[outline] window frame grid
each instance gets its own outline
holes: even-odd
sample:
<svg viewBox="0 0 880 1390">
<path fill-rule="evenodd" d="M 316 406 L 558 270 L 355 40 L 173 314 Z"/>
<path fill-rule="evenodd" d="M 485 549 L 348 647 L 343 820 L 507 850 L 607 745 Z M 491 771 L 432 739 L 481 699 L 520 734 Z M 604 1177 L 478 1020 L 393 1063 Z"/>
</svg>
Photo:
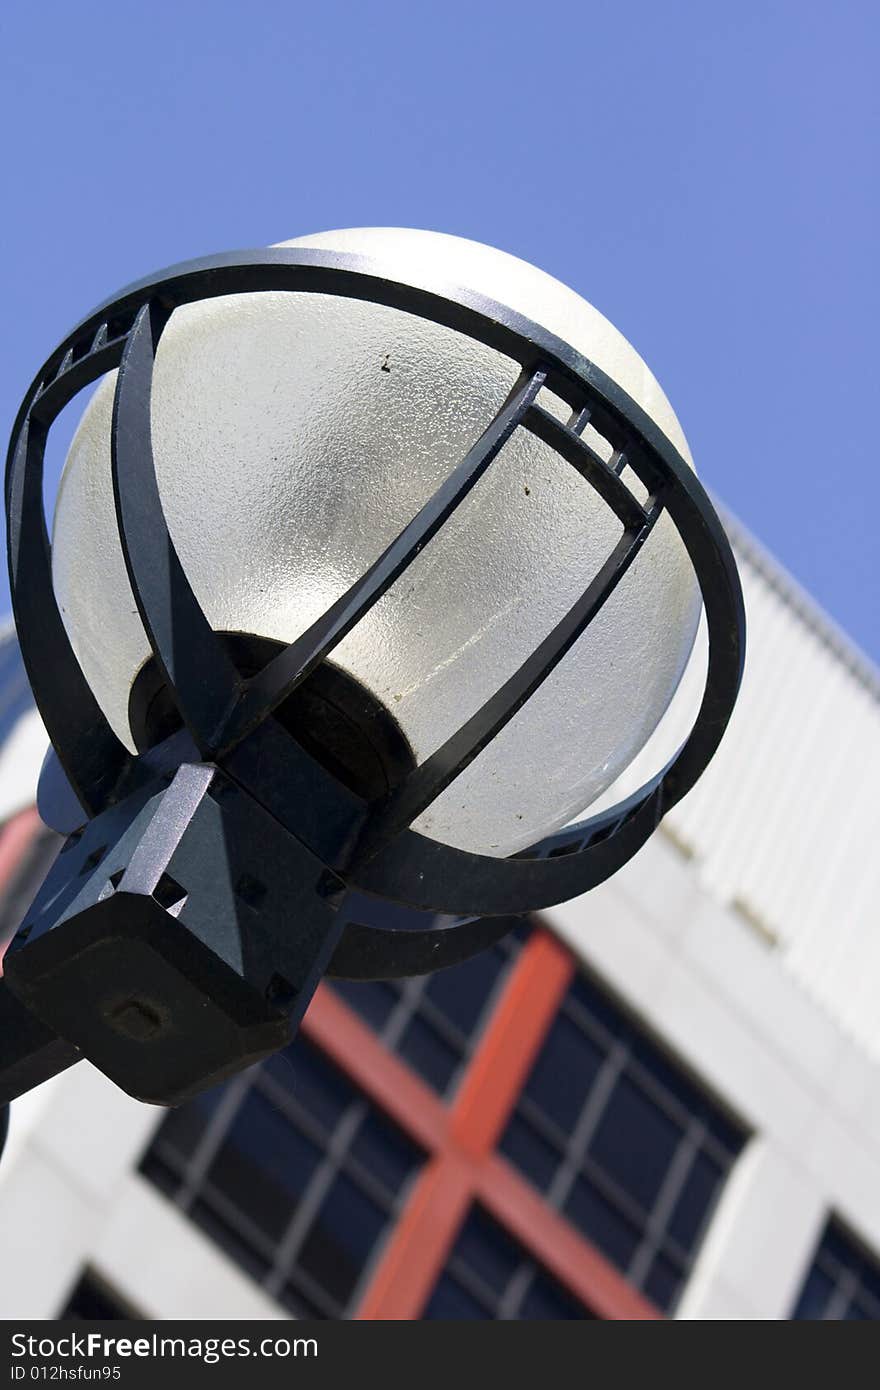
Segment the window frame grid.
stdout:
<svg viewBox="0 0 880 1390">
<path fill-rule="evenodd" d="M 395 1193 L 374 1176 L 350 1149 L 362 1124 L 374 1113 L 390 1128 L 401 1129 L 387 1114 L 353 1084 L 342 1068 L 322 1055 L 322 1060 L 341 1071 L 353 1094 L 331 1126 L 326 1126 L 260 1065 L 235 1076 L 208 1121 L 188 1160 L 182 1159 L 172 1143 L 156 1133 L 142 1159 L 141 1170 L 149 1178 L 149 1168 L 157 1161 L 177 1178 L 174 1191 L 159 1183 L 160 1189 L 177 1208 L 190 1217 L 197 1206 L 204 1205 L 267 1269 L 258 1281 L 265 1294 L 283 1304 L 285 1287 L 290 1286 L 328 1318 L 343 1318 L 357 1305 L 384 1240 L 388 1239 L 411 1186 L 425 1160 L 424 1149 L 404 1133 L 403 1138 L 423 1154 Z M 246 1099 L 253 1092 L 261 1096 L 321 1154 L 284 1229 L 274 1240 L 209 1178 L 210 1167 L 233 1128 Z M 377 1243 L 346 1300 L 341 1304 L 296 1263 L 332 1185 L 340 1175 L 348 1179 L 385 1217 L 384 1236 Z"/>
<path fill-rule="evenodd" d="M 569 1005 L 568 991 L 582 969 L 568 948 L 537 922 L 526 941 L 509 943 L 508 959 L 488 995 L 457 1076 L 442 1097 L 393 1047 L 391 1026 L 404 1028 L 415 1012 L 403 1006 L 422 995 L 426 980 L 407 981 L 382 1028 L 377 1030 L 330 984 L 321 985 L 303 1022 L 301 1033 L 357 1092 L 339 1117 L 287 1230 L 273 1246 L 266 1236 L 250 1242 L 269 1271 L 259 1282 L 272 1297 L 283 1298 L 287 1287 L 330 1315 L 372 1319 L 417 1319 L 423 1314 L 470 1212 L 478 1206 L 521 1246 L 533 1272 L 545 1272 L 594 1318 L 639 1320 L 665 1316 L 497 1147 L 523 1095 L 523 1089 L 554 1021 Z M 313 1218 L 336 1176 L 344 1173 L 374 1203 L 379 1192 L 361 1182 L 365 1169 L 346 1148 L 366 1116 L 373 1112 L 425 1155 L 386 1211 L 387 1222 L 342 1310 L 294 1266 L 305 1232 L 312 1228 L 304 1213 L 308 1206 Z M 309 1139 L 328 1128 L 309 1116 L 278 1080 L 256 1069 L 236 1079 L 208 1122 L 195 1150 L 203 1176 L 252 1083 Z M 649 1093 L 660 1085 L 629 1052 L 639 1033 L 628 1033 L 626 1047 L 590 1016 L 590 1032 L 618 1048 L 618 1074 L 631 1064 L 636 1081 Z M 686 1173 L 691 1172 L 693 1145 L 698 1141 L 715 1161 L 728 1152 L 712 1132 L 693 1118 L 672 1159 L 690 1140 Z M 656 1232 L 647 1228 L 640 1245 L 645 1274 L 658 1254 L 669 1259 L 668 1248 L 653 1242 Z M 683 1178 L 674 1187 L 664 1179 L 654 1203 L 673 1209 Z M 682 1109 L 675 1096 L 663 1094 L 663 1110 L 680 1126 Z M 550 1122 L 558 1152 L 562 1132 Z M 584 1011 L 576 1004 L 574 1020 L 580 1028 Z M 191 1201 L 197 1185 L 190 1181 L 186 1190 Z"/>
<path fill-rule="evenodd" d="M 427 995 L 433 975 L 415 976 L 383 982 L 393 989 L 398 996 L 382 1026 L 371 1029 L 382 1044 L 430 1086 L 429 1081 L 399 1049 L 411 1023 L 421 1020 L 437 1033 L 444 1044 L 458 1056 L 444 1089 L 432 1087 L 436 1095 L 447 1102 L 454 1097 L 499 1000 L 522 945 L 517 935 L 512 932 L 493 944 L 490 950 L 502 952 L 503 959 L 470 1032 L 466 1033 L 450 1020 Z M 339 986 L 340 982 L 330 982 L 330 986 L 353 1012 L 359 1012 Z"/>
<path fill-rule="evenodd" d="M 595 1317 L 638 1320 L 662 1317 L 660 1310 L 634 1288 L 600 1251 L 548 1205 L 543 1197 L 495 1148 L 577 967 L 573 955 L 555 936 L 535 922 L 506 975 L 484 1033 L 479 1037 L 460 1085 L 447 1103 L 397 1055 L 390 1052 L 373 1029 L 337 994 L 321 990 L 304 1021 L 304 1029 L 414 1140 L 428 1147 L 431 1157 L 416 1180 L 398 1226 L 391 1234 L 356 1315 L 360 1319 L 418 1319 L 425 1309 L 471 1206 L 477 1203 L 528 1251 L 529 1256 Z"/>
<path fill-rule="evenodd" d="M 554 1283 L 559 1283 L 535 1258 L 527 1248 L 520 1246 L 520 1256 L 518 1265 L 509 1277 L 502 1294 L 496 1293 L 457 1250 L 457 1241 L 439 1277 L 449 1277 L 486 1310 L 492 1320 L 519 1320 L 518 1316 L 537 1279 L 543 1277 Z M 480 1202 L 475 1202 L 467 1214 L 459 1234 L 459 1239 L 473 1216 L 497 1226 L 512 1244 L 519 1245 L 510 1232 L 498 1224 Z M 561 1286 L 563 1293 L 575 1303 L 579 1302 L 568 1289 Z M 582 1304 L 585 1321 L 593 1317 L 589 1310 Z"/>
<path fill-rule="evenodd" d="M 735 1151 L 727 1147 L 711 1128 L 700 1108 L 692 1111 L 658 1079 L 637 1055 L 636 1049 L 644 1040 L 620 1007 L 621 1029 L 616 1033 L 569 992 L 561 1003 L 557 1018 L 567 1018 L 604 1055 L 570 1132 L 563 1131 L 527 1093 L 528 1077 L 510 1118 L 521 1118 L 559 1156 L 557 1169 L 546 1189 L 537 1188 L 551 1206 L 562 1214 L 578 1179 L 583 1177 L 639 1235 L 634 1249 L 624 1269 L 625 1277 L 640 1290 L 659 1256 L 677 1270 L 679 1286 L 667 1311 L 673 1311 L 694 1266 L 703 1237 L 732 1166 L 748 1139 L 745 1130 L 732 1121 L 715 1101 L 701 1096 L 695 1084 L 695 1098 L 717 1109 L 731 1129 L 740 1128 L 740 1145 Z M 644 1208 L 588 1151 L 619 1081 L 630 1080 L 681 1133 L 650 1208 Z M 673 1214 L 699 1155 L 704 1153 L 720 1171 L 719 1181 L 695 1231 L 688 1250 L 664 1226 Z M 582 968 L 578 973 L 595 989 L 594 982 Z M 654 1044 L 662 1056 L 662 1045 Z"/>
<path fill-rule="evenodd" d="M 691 1172 L 695 1158 L 702 1152 L 720 1167 L 724 1178 L 736 1157 L 720 1147 L 702 1120 L 691 1116 L 677 1143 L 672 1161 L 649 1211 L 643 1208 L 586 1150 L 602 1118 L 615 1083 L 621 1076 L 632 1076 L 625 1058 L 616 1065 L 609 1065 L 609 1058 L 603 1060 L 593 1089 L 587 1097 L 571 1134 L 567 1135 L 524 1093 L 517 1104 L 515 1116 L 525 1121 L 558 1155 L 557 1170 L 547 1189 L 537 1188 L 553 1208 L 561 1212 L 578 1177 L 585 1177 L 629 1224 L 646 1229 L 627 1270 L 627 1276 L 637 1283 L 643 1262 L 646 1274 L 654 1255 L 664 1255 L 681 1268 L 683 1279 L 687 1279 L 697 1252 L 688 1252 L 672 1234 L 663 1235 L 661 1223 L 671 1216 Z M 714 1206 L 710 1203 L 694 1237 L 696 1246 L 710 1218 Z M 602 1081 L 602 1095 L 592 1104 L 594 1093 Z M 678 1179 L 674 1183 L 669 1179 L 673 1172 Z"/>
<path fill-rule="evenodd" d="M 880 1259 L 867 1250 L 863 1243 L 833 1213 L 826 1223 L 809 1266 L 805 1272 L 792 1315 L 792 1320 L 810 1320 L 835 1321 L 846 1320 L 845 1315 L 852 1304 L 857 1304 L 864 1310 L 867 1320 L 880 1321 L 880 1297 L 867 1288 L 863 1276 L 865 1269 L 873 1270 L 880 1282 Z M 807 1289 L 809 1282 L 816 1270 L 832 1283 L 832 1291 L 819 1319 L 800 1318 L 796 1316 Z M 846 1263 L 834 1250 L 836 1243 L 846 1246 L 850 1262 Z"/>
</svg>

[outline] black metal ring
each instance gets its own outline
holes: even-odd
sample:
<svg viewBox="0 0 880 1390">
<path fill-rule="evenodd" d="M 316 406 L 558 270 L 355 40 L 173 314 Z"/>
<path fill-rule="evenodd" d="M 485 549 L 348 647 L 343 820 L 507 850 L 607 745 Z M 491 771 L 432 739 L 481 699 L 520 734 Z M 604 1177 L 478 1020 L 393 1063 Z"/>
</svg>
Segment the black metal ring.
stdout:
<svg viewBox="0 0 880 1390">
<path fill-rule="evenodd" d="M 133 285 L 85 318 L 52 354 L 26 395 L 12 433 L 6 477 L 10 583 L 22 655 L 43 720 L 67 776 L 90 815 L 112 802 L 131 781 L 135 761 L 109 728 L 74 656 L 55 598 L 42 493 L 44 442 L 53 419 L 77 392 L 106 371 L 119 366 L 112 432 L 114 491 L 122 546 L 138 609 L 158 662 L 201 756 L 223 762 L 326 655 L 437 532 L 516 429 L 526 427 L 552 446 L 596 488 L 622 521 L 622 539 L 586 592 L 530 658 L 468 722 L 382 803 L 364 807 L 358 837 L 348 849 L 342 877 L 353 887 L 418 909 L 471 916 L 523 913 L 578 895 L 608 877 L 646 841 L 664 813 L 690 789 L 712 757 L 732 712 L 742 673 L 745 625 L 741 587 L 729 542 L 701 483 L 658 427 L 607 375 L 567 344 L 507 308 L 470 291 L 444 286 L 402 284 L 365 258 L 284 248 L 226 254 L 183 264 Z M 193 594 L 168 534 L 153 467 L 149 422 L 152 369 L 158 339 L 174 308 L 206 298 L 272 290 L 323 293 L 380 303 L 457 330 L 519 363 L 521 378 L 483 436 L 413 521 L 345 595 L 252 681 L 243 686 Z M 693 565 L 706 609 L 710 656 L 703 700 L 692 732 L 665 770 L 626 802 L 504 861 L 456 849 L 418 834 L 408 827 L 516 713 L 583 631 L 635 556 L 663 509 L 671 516 Z M 569 405 L 573 417 L 565 426 L 541 408 L 536 395 L 545 385 Z M 587 419 L 613 447 L 611 465 L 592 451 L 579 433 Z M 625 460 L 649 491 L 648 503 L 640 505 L 618 476 Z M 191 642 L 174 641 L 182 612 Z"/>
</svg>

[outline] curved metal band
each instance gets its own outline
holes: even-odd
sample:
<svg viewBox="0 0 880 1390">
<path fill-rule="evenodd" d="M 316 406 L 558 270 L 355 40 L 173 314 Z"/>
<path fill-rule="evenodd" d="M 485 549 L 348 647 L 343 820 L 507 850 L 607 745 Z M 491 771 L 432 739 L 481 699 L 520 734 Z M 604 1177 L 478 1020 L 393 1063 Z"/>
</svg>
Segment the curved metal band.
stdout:
<svg viewBox="0 0 880 1390">
<path fill-rule="evenodd" d="M 348 921 L 327 969 L 327 976 L 353 980 L 383 980 L 413 976 L 458 964 L 494 945 L 523 921 L 520 916 L 496 916 L 450 925 L 421 928 L 417 925 L 385 929 Z"/>
<path fill-rule="evenodd" d="M 62 767 L 85 812 L 94 814 L 103 809 L 135 761 L 113 732 L 98 705 L 73 652 L 54 593 L 49 542 L 43 506 L 43 471 L 46 439 L 51 421 L 84 385 L 118 363 L 124 343 L 99 344 L 86 371 L 72 366 L 65 369 L 62 380 L 52 377 L 54 389 L 34 393 L 26 411 L 15 424 L 6 473 L 7 545 L 11 598 L 22 656 L 34 697 Z"/>
<path fill-rule="evenodd" d="M 241 695 L 239 676 L 223 645 L 211 627 L 191 587 L 170 536 L 159 493 L 151 436 L 151 397 L 156 348 L 170 314 L 153 299 L 138 311 L 121 359 L 115 391 L 111 429 L 112 480 L 121 547 L 138 612 L 165 683 L 203 758 L 211 758 L 224 724 Z"/>
<path fill-rule="evenodd" d="M 127 770 L 128 755 L 109 730 L 78 667 L 55 602 L 41 493 L 42 447 L 48 425 L 72 394 L 125 357 L 114 412 L 114 462 L 117 508 L 130 577 L 153 648 L 174 684 L 182 713 L 203 750 L 243 737 L 299 679 L 368 606 L 397 562 L 385 564 L 378 585 L 347 594 L 308 652 L 281 653 L 271 680 L 236 704 L 235 679 L 173 553 L 156 488 L 149 438 L 149 379 L 160 326 L 175 307 L 201 298 L 273 290 L 325 293 L 380 303 L 453 328 L 517 361 L 527 377 L 541 371 L 548 387 L 569 404 L 577 424 L 563 428 L 533 403 L 516 419 L 558 449 L 619 512 L 633 505 L 621 497 L 617 476 L 576 437 L 585 415 L 670 513 L 695 568 L 706 610 L 710 643 L 706 689 L 694 730 L 667 768 L 636 798 L 586 825 L 543 841 L 532 853 L 551 857 L 498 860 L 453 849 L 402 828 L 457 775 L 529 696 L 593 615 L 590 601 L 568 615 L 535 656 L 455 739 L 438 764 L 429 759 L 402 788 L 395 805 L 375 808 L 348 880 L 364 890 L 422 909 L 472 915 L 519 913 L 572 897 L 610 876 L 647 838 L 664 812 L 692 786 L 716 749 L 735 702 L 744 658 L 744 610 L 736 566 L 724 531 L 700 482 L 652 420 L 594 364 L 542 328 L 478 294 L 444 286 L 400 284 L 364 258 L 303 250 L 239 252 L 184 264 L 135 284 L 84 320 L 57 349 L 28 393 L 14 427 L 7 470 L 11 587 L 25 665 L 52 742 L 84 804 L 96 810 Z M 200 698 L 193 664 L 175 641 L 175 617 L 159 614 L 143 547 L 166 537 L 167 583 L 198 627 L 200 650 L 214 676 Z M 127 461 L 121 435 L 131 427 L 135 448 Z M 149 497 L 130 496 L 144 483 Z M 631 538 L 638 532 L 623 519 Z"/>
<path fill-rule="evenodd" d="M 547 376 L 540 367 L 531 373 L 523 372 L 502 407 L 465 458 L 367 571 L 305 632 L 254 677 L 223 728 L 223 748 L 233 746 L 283 701 L 320 663 L 390 587 L 460 505 L 517 427 L 526 419 Z"/>
<path fill-rule="evenodd" d="M 629 799 L 599 816 L 544 839 L 522 855 L 500 861 L 438 843 L 407 829 L 358 869 L 357 885 L 361 890 L 403 901 L 421 910 L 490 915 L 534 911 L 580 895 L 609 878 L 642 847 L 666 813 L 690 790 L 716 751 L 731 714 L 742 675 L 745 621 L 741 587 L 729 543 L 707 497 L 708 516 L 698 505 L 698 500 L 669 491 L 666 502 L 694 565 L 705 606 L 709 639 L 709 659 L 703 699 L 691 734 L 664 769 Z"/>
</svg>

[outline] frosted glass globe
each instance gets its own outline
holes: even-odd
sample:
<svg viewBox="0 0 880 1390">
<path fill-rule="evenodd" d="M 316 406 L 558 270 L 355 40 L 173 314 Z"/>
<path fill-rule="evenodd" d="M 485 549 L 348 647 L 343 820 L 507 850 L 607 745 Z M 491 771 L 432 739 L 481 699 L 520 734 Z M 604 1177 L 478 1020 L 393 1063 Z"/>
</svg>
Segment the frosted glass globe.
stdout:
<svg viewBox="0 0 880 1390">
<path fill-rule="evenodd" d="M 273 292 L 218 298 L 176 310 L 159 345 L 151 416 L 156 467 L 169 529 L 196 594 L 214 629 L 289 642 L 305 630 L 376 558 L 457 464 L 503 402 L 519 371 L 509 359 L 459 334 L 397 310 L 335 296 Z M 544 444 L 520 429 L 445 527 L 333 654 L 333 663 L 358 679 L 392 714 L 421 762 L 510 676 L 574 601 L 611 552 L 621 525 L 587 483 Z M 567 822 L 601 794 L 646 743 L 676 689 L 692 646 L 699 610 L 697 587 L 681 542 L 665 515 L 604 609 L 532 699 L 415 824 L 416 830 L 449 844 L 497 856 L 511 854 Z M 113 506 L 109 439 L 115 372 L 96 388 L 70 446 L 55 506 L 53 580 L 76 655 L 115 732 L 132 749 L 128 696 L 150 652 L 125 573 Z M 360 229 L 322 233 L 283 244 L 367 255 L 392 278 L 462 285 L 502 302 L 565 340 L 598 365 L 636 401 L 689 461 L 687 444 L 666 397 L 638 354 L 606 319 L 572 290 L 525 262 L 478 243 L 422 230 Z"/>
</svg>

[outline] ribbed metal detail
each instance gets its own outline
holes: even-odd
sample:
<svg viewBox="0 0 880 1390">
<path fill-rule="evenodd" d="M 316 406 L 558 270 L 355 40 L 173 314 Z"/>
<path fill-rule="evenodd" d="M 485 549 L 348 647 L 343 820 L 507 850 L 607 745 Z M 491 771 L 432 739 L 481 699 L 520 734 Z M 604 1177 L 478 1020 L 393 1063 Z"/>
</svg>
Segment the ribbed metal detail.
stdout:
<svg viewBox="0 0 880 1390">
<path fill-rule="evenodd" d="M 880 673 L 735 520 L 722 513 L 740 564 L 748 621 L 746 670 L 738 704 L 719 752 L 695 788 L 667 817 L 663 828 L 694 861 L 693 870 L 714 897 L 737 910 L 778 954 L 784 965 L 839 1023 L 873 1055 L 880 1055 L 880 861 L 876 788 L 880 783 Z M 663 724 L 620 790 L 630 790 L 656 768 L 685 735 L 702 679 L 696 655 Z"/>
</svg>

